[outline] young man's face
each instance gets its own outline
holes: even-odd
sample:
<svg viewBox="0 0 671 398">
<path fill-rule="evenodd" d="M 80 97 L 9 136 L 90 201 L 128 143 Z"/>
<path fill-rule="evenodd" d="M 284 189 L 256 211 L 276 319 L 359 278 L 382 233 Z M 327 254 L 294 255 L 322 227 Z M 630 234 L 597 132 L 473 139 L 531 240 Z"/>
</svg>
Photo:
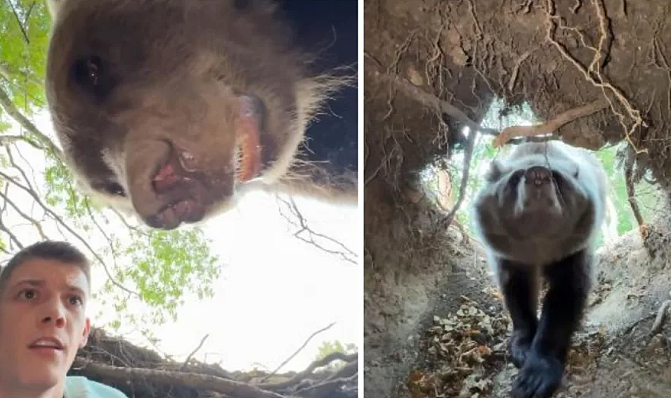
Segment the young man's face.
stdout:
<svg viewBox="0 0 671 398">
<path fill-rule="evenodd" d="M 88 286 L 85 274 L 78 266 L 59 262 L 55 260 L 30 259 L 13 270 L 0 296 L 0 383 L 23 389 L 34 389 L 43 391 L 53 387 L 64 379 L 65 374 L 73 362 L 78 349 L 86 344 L 90 328 L 90 322 L 84 311 L 87 298 Z"/>
</svg>

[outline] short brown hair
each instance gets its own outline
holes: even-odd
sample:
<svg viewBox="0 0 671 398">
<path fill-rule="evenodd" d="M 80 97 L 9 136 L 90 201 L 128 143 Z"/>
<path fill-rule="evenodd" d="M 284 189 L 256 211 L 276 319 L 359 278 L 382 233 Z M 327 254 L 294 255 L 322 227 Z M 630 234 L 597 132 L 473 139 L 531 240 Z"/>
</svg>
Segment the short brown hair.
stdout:
<svg viewBox="0 0 671 398">
<path fill-rule="evenodd" d="M 78 249 L 67 242 L 46 240 L 35 243 L 22 249 L 11 258 L 6 265 L 0 269 L 0 294 L 4 290 L 8 279 L 13 271 L 26 262 L 33 259 L 54 260 L 71 265 L 76 265 L 84 272 L 90 289 L 91 278 L 90 277 L 90 263 L 84 254 Z"/>
</svg>

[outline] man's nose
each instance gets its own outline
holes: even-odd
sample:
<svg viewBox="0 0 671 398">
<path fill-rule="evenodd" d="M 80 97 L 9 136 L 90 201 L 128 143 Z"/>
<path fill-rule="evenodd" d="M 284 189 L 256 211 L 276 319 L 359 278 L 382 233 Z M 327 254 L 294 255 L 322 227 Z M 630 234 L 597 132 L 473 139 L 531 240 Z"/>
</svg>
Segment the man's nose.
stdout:
<svg viewBox="0 0 671 398">
<path fill-rule="evenodd" d="M 42 324 L 54 323 L 56 327 L 63 327 L 65 324 L 65 310 L 62 304 L 57 300 L 51 300 L 48 302 L 44 303 L 43 311 L 41 321 Z"/>
</svg>

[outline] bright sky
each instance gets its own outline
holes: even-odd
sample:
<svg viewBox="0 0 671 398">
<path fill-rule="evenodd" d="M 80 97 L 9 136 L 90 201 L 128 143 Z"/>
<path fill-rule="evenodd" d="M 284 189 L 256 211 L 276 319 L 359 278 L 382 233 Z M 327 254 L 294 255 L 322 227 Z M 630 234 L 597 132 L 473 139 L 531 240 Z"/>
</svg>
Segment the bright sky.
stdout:
<svg viewBox="0 0 671 398">
<path fill-rule="evenodd" d="M 236 209 L 211 220 L 202 227 L 208 238 L 215 242 L 211 249 L 220 259 L 223 265 L 220 280 L 215 283 L 216 296 L 206 301 L 189 300 L 180 310 L 177 323 L 153 329 L 161 341 L 156 348 L 178 360 L 184 360 L 198 345 L 205 334 L 210 335 L 193 358 L 218 363 L 227 370 L 241 370 L 256 366 L 273 369 L 297 350 L 312 333 L 335 322 L 332 328 L 314 337 L 301 352 L 282 369 L 301 371 L 315 358 L 319 345 L 326 340 L 338 340 L 344 344 L 360 344 L 362 327 L 361 318 L 362 298 L 360 279 L 362 275 L 360 266 L 321 250 L 294 237 L 296 229 L 280 215 L 280 206 L 274 196 L 262 193 L 248 195 Z M 357 255 L 353 259 L 357 264 L 360 257 L 362 236 L 359 212 L 355 206 L 337 206 L 295 197 L 296 204 L 312 230 L 339 241 Z M 26 244 L 39 240 L 39 235 L 12 210 L 2 221 Z M 36 182 L 41 185 L 44 156 L 30 156 L 31 149 L 26 145 L 19 148 L 34 171 Z M 33 121 L 39 129 L 51 137 L 55 137 L 48 114 L 42 111 Z M 115 315 L 95 302 L 89 314 L 103 313 L 103 317 L 91 320 L 95 326 Z M 25 205 L 33 202 L 31 198 L 13 187 L 8 195 L 16 204 Z M 93 287 L 98 288 L 107 277 L 100 266 L 93 273 Z M 43 226 L 52 238 L 60 238 L 53 221 Z M 134 342 L 144 346 L 144 339 L 126 331 L 123 336 Z M 23 213 L 34 214 L 31 206 L 22 206 Z M 19 134 L 18 128 L 6 134 Z M 71 242 L 82 248 L 78 241 Z"/>
</svg>

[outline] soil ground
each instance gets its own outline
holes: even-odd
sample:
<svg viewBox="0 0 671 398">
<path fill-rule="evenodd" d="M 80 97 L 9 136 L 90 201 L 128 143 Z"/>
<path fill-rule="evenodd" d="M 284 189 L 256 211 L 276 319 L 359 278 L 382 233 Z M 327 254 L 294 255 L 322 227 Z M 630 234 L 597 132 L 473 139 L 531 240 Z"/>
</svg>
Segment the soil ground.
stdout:
<svg viewBox="0 0 671 398">
<path fill-rule="evenodd" d="M 506 397 L 516 371 L 504 355 L 510 326 L 480 253 L 463 232 L 451 227 L 446 235 L 435 223 L 444 216 L 425 204 L 417 190 L 417 173 L 428 164 L 464 148 L 465 139 L 458 134 L 466 118 L 477 125 L 496 96 L 510 108 L 528 101 L 539 120 L 548 121 L 563 113 L 606 98 L 610 107 L 567 123 L 555 131 L 568 143 L 593 149 L 627 138 L 641 150 L 637 155 L 633 175 L 639 177 L 648 169 L 662 188 L 671 188 L 670 128 L 671 86 L 671 35 L 667 35 L 671 3 L 651 0 L 586 1 L 468 0 L 364 0 L 365 195 L 365 397 Z M 670 281 L 668 221 L 655 222 L 645 245 L 636 230 L 600 250 L 597 282 L 583 326 L 577 336 L 561 397 L 620 398 L 671 397 L 671 372 L 668 368 L 671 327 L 665 326 L 660 335 L 648 335 L 659 305 L 669 298 Z M 430 99 L 439 99 L 460 112 L 436 110 Z M 405 92 L 392 83 L 400 79 L 411 83 Z M 445 239 L 426 239 L 437 230 Z"/>
<path fill-rule="evenodd" d="M 671 393 L 671 326 L 664 324 L 660 332 L 650 336 L 650 330 L 662 302 L 671 298 L 671 266 L 667 265 L 671 250 L 669 246 L 668 223 L 656 224 L 644 247 L 639 232 L 635 230 L 598 251 L 597 283 L 590 297 L 590 305 L 581 329 L 574 340 L 564 384 L 556 398 L 656 398 L 669 397 Z M 429 397 L 506 398 L 517 371 L 506 357 L 506 347 L 510 330 L 508 316 L 489 275 L 482 256 L 472 249 L 462 257 L 447 282 L 435 289 L 425 312 L 407 334 L 396 347 L 387 347 L 387 355 L 366 358 L 366 397 Z"/>
</svg>

